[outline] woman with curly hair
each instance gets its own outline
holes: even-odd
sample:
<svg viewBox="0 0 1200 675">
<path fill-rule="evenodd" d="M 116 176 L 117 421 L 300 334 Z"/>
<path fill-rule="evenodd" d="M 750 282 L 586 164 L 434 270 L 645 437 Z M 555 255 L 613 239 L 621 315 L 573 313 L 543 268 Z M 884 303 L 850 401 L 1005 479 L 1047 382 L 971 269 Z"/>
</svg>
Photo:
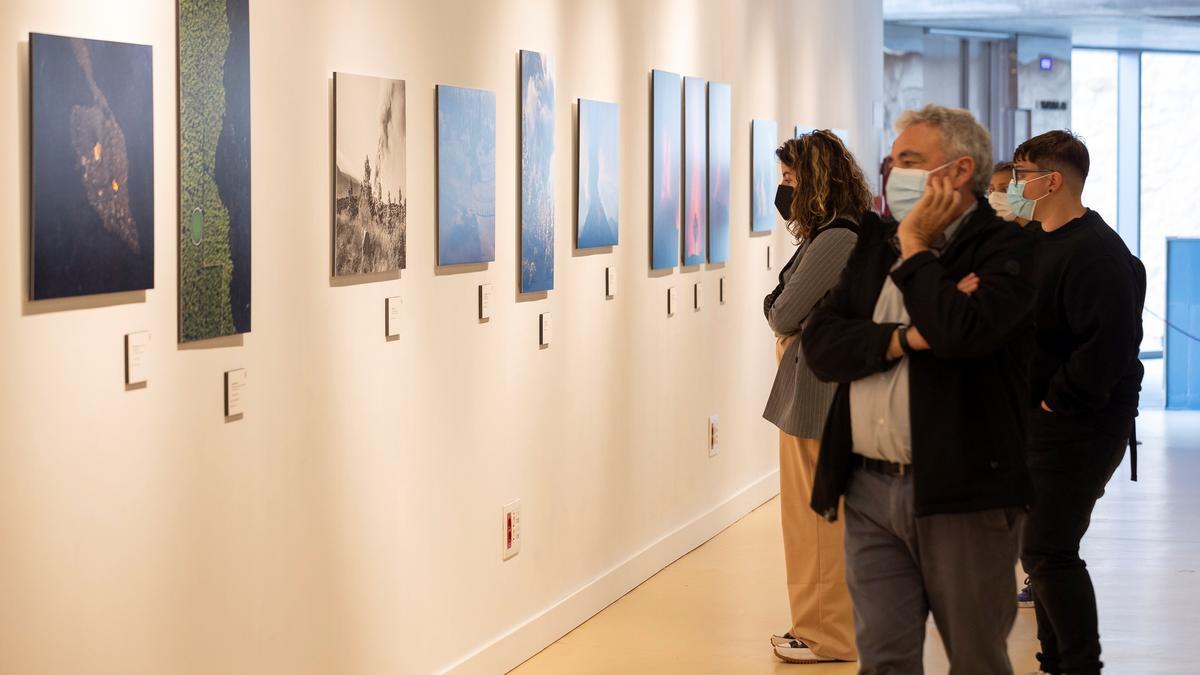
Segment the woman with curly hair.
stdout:
<svg viewBox="0 0 1200 675">
<path fill-rule="evenodd" d="M 852 606 L 845 579 L 842 522 L 828 523 L 809 507 L 823 426 L 837 385 L 820 382 L 805 363 L 799 334 L 810 314 L 839 279 L 857 241 L 859 228 L 878 222 L 871 210 L 872 196 L 862 171 L 839 137 L 827 130 L 818 130 L 787 141 L 775 151 L 783 177 L 774 202 L 798 245 L 795 253 L 779 275 L 779 286 L 763 300 L 767 320 L 776 337 L 779 367 L 763 417 L 780 428 L 780 469 L 782 522 L 792 627 L 771 639 L 777 658 L 790 663 L 815 663 L 856 660 Z"/>
</svg>

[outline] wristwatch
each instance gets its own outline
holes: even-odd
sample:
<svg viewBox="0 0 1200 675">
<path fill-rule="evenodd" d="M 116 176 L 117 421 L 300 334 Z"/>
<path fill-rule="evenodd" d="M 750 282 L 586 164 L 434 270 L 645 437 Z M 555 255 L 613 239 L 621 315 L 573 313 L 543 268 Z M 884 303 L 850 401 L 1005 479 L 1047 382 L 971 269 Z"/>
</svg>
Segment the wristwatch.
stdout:
<svg viewBox="0 0 1200 675">
<path fill-rule="evenodd" d="M 915 351 L 909 342 L 908 337 L 908 333 L 909 325 L 901 325 L 898 329 L 897 335 L 899 344 L 903 352 L 907 355 L 912 355 Z"/>
</svg>

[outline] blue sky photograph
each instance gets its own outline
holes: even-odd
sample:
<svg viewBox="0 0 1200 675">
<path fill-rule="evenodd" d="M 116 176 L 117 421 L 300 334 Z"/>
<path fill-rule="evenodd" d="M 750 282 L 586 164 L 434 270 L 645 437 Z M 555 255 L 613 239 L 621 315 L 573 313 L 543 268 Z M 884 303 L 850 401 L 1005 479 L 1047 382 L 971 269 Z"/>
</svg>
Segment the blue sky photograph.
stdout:
<svg viewBox="0 0 1200 675">
<path fill-rule="evenodd" d="M 538 52 L 521 51 L 521 268 L 520 279 L 521 293 L 548 291 L 554 287 L 554 244 L 555 238 L 554 177 L 555 86 L 552 63 L 548 57 Z"/>
<path fill-rule="evenodd" d="M 450 265 L 489 262 L 495 260 L 496 164 L 496 100 L 494 92 L 440 85 L 437 89 L 438 143 L 438 265 Z"/>
</svg>

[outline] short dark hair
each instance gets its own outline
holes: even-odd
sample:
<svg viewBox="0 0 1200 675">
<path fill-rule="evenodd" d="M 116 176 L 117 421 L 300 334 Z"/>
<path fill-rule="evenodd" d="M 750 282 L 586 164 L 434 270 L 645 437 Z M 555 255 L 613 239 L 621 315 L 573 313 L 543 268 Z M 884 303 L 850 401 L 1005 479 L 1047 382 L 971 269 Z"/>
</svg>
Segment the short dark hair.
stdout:
<svg viewBox="0 0 1200 675">
<path fill-rule="evenodd" d="M 1019 145 L 1014 154 L 1014 161 L 1027 161 L 1046 169 L 1050 169 L 1064 173 L 1070 173 L 1079 179 L 1082 185 L 1086 180 L 1090 166 L 1090 157 L 1086 146 L 1078 136 L 1068 130 L 1054 130 L 1036 136 Z"/>
<path fill-rule="evenodd" d="M 1013 162 L 1007 161 L 1004 162 L 996 163 L 993 168 L 991 173 L 994 175 L 997 173 L 1006 172 L 1011 173 L 1013 166 Z"/>
</svg>

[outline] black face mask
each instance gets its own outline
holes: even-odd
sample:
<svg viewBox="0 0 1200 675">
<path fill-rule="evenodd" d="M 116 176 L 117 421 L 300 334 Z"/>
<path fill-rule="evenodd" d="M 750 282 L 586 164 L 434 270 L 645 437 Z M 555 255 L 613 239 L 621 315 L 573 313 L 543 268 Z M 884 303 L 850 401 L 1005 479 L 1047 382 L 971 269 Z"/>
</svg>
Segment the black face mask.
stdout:
<svg viewBox="0 0 1200 675">
<path fill-rule="evenodd" d="M 784 220 L 790 220 L 791 216 L 791 209 L 794 196 L 794 187 L 788 185 L 780 184 L 777 188 L 774 203 L 779 213 Z"/>
</svg>

